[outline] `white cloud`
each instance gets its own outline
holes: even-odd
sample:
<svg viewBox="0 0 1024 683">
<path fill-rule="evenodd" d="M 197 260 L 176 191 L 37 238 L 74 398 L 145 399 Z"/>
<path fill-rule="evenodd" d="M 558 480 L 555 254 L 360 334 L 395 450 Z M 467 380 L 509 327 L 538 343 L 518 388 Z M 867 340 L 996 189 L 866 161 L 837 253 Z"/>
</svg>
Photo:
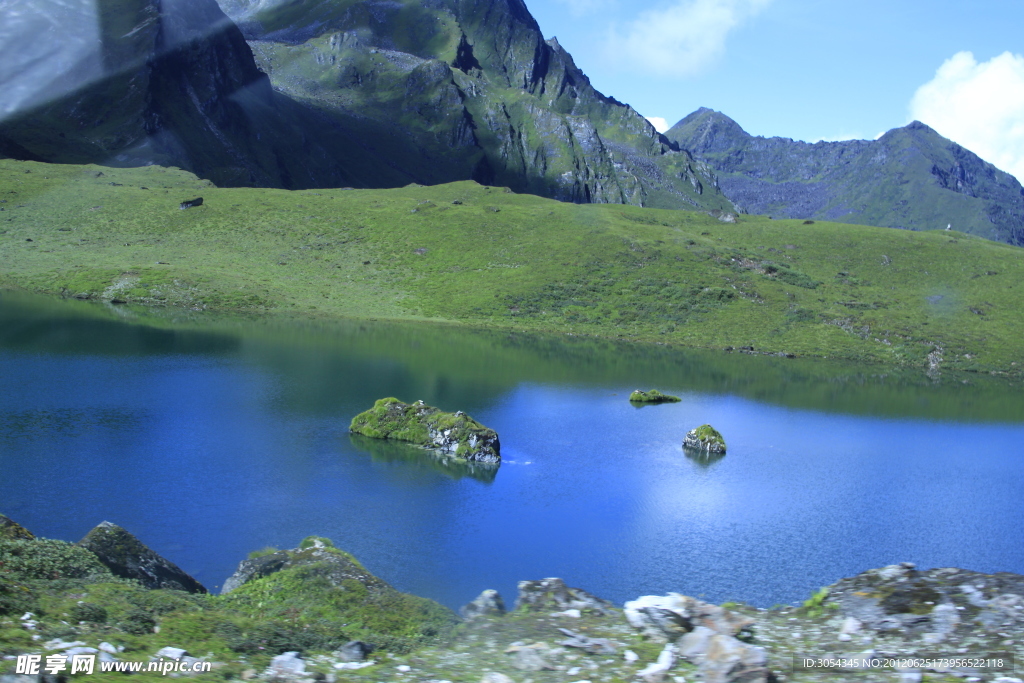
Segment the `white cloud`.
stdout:
<svg viewBox="0 0 1024 683">
<path fill-rule="evenodd" d="M 971 52 L 959 52 L 942 64 L 931 81 L 921 86 L 914 95 L 909 107 L 910 118 L 919 120 L 1003 170 L 1024 182 L 1024 57 L 1006 52 L 986 62 L 978 63 Z"/>
<path fill-rule="evenodd" d="M 723 51 L 728 34 L 746 19 L 755 15 L 773 0 L 675 0 L 672 4 L 659 8 L 646 10 L 625 26 L 624 35 L 613 27 L 609 36 L 609 53 L 628 66 L 642 68 L 661 76 L 684 77 L 696 74 L 717 59 Z"/>
<path fill-rule="evenodd" d="M 663 133 L 667 131 L 671 127 L 668 123 L 666 119 L 662 117 L 645 117 L 654 127 L 658 132 Z"/>
</svg>

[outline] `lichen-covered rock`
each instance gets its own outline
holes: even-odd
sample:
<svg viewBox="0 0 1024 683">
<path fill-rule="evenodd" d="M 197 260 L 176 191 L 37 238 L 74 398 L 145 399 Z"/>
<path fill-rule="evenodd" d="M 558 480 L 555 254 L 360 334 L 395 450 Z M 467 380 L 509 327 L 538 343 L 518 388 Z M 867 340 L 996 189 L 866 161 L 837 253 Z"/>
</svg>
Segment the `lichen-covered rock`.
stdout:
<svg viewBox="0 0 1024 683">
<path fill-rule="evenodd" d="M 207 589 L 173 563 L 157 554 L 124 529 L 114 524 L 104 521 L 88 533 L 78 544 L 95 554 L 101 562 L 116 576 L 137 580 L 147 588 L 180 590 L 196 593 L 208 593 Z"/>
<path fill-rule="evenodd" d="M 522 581 L 518 583 L 518 595 L 514 609 L 526 611 L 563 611 L 569 609 L 577 609 L 583 612 L 591 611 L 603 614 L 609 612 L 613 607 L 612 603 L 592 595 L 580 589 L 568 587 L 561 578 L 547 578 L 539 581 Z"/>
<path fill-rule="evenodd" d="M 629 401 L 632 403 L 654 403 L 681 402 L 680 398 L 676 396 L 665 394 L 656 389 L 645 391 L 637 389 L 630 394 Z"/>
<path fill-rule="evenodd" d="M 377 400 L 373 408 L 354 417 L 350 426 L 351 432 L 375 438 L 406 441 L 432 450 L 438 453 L 469 461 L 500 464 L 500 445 L 497 433 L 477 422 L 461 411 L 446 413 L 421 401 L 410 404 L 404 403 L 393 397 Z"/>
<path fill-rule="evenodd" d="M 0 540 L 32 540 L 36 537 L 30 532 L 19 524 L 4 515 L 0 514 Z"/>
<path fill-rule="evenodd" d="M 882 633 L 892 634 L 934 645 L 948 640 L 958 640 L 984 632 L 995 633 L 1024 626 L 1024 576 L 1006 573 L 988 575 L 955 568 L 943 568 L 920 571 L 910 562 L 867 571 L 831 585 L 824 606 L 833 606 L 857 628 Z"/>
<path fill-rule="evenodd" d="M 501 615 L 506 612 L 504 602 L 499 593 L 491 588 L 483 591 L 479 596 L 472 601 L 461 608 L 460 613 L 463 618 L 468 621 L 484 616 Z"/>
<path fill-rule="evenodd" d="M 726 445 L 723 436 L 709 424 L 705 424 L 688 432 L 685 437 L 683 443 L 683 447 L 712 454 L 724 454 L 726 451 Z"/>
</svg>

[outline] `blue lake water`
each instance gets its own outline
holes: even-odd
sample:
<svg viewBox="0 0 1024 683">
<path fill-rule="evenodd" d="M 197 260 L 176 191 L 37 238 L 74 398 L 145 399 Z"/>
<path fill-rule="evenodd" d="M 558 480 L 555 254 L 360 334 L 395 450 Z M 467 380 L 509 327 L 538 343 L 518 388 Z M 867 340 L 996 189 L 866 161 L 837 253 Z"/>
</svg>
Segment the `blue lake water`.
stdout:
<svg viewBox="0 0 1024 683">
<path fill-rule="evenodd" d="M 0 510 L 39 535 L 76 541 L 101 520 L 115 521 L 214 590 L 249 552 L 266 546 L 293 547 L 306 535 L 326 535 L 395 587 L 458 607 L 490 587 L 513 599 L 516 581 L 554 576 L 618 603 L 644 594 L 676 591 L 716 601 L 736 599 L 763 606 L 804 600 L 815 588 L 866 569 L 898 562 L 1024 573 L 1024 392 L 992 381 L 932 382 L 916 371 L 902 374 L 825 364 L 417 325 L 143 320 L 81 304 L 51 304 L 0 296 Z M 418 451 L 349 437 L 350 417 L 388 395 L 465 411 L 500 434 L 504 462 L 495 475 L 445 467 Z M 710 422 L 725 435 L 730 452 L 711 464 L 687 458 L 680 445 L 686 430 Z M 634 408 L 626 398 L 637 386 L 678 394 L 682 403 Z"/>
</svg>

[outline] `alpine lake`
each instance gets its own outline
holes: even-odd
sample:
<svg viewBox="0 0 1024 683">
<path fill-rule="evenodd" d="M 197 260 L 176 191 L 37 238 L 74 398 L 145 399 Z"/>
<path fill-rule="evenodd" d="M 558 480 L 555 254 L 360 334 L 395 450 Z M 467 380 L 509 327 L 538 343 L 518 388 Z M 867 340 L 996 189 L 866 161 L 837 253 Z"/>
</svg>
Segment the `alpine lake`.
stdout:
<svg viewBox="0 0 1024 683">
<path fill-rule="evenodd" d="M 554 577 L 615 602 L 674 591 L 716 602 L 737 600 L 760 606 L 803 601 L 818 587 L 871 568 L 908 560 L 923 568 L 953 566 L 985 572 L 1024 572 L 1024 390 L 1004 379 L 979 375 L 928 377 L 924 371 L 728 353 L 420 323 L 251 318 L 178 310 L 150 310 L 0 293 L 0 510 L 38 535 L 76 541 L 102 520 L 115 522 L 215 591 L 250 551 L 270 546 L 291 549 L 306 535 L 326 536 L 396 588 L 458 607 L 490 587 L 512 602 L 517 581 Z M 387 395 L 467 413 L 500 434 L 502 463 L 498 469 L 446 462 L 412 446 L 349 435 L 350 419 Z M 708 422 L 719 430 L 729 446 L 724 458 L 693 458 L 680 447 L 686 431 Z M 635 408 L 627 398 L 638 387 L 679 395 L 680 402 Z"/>
</svg>

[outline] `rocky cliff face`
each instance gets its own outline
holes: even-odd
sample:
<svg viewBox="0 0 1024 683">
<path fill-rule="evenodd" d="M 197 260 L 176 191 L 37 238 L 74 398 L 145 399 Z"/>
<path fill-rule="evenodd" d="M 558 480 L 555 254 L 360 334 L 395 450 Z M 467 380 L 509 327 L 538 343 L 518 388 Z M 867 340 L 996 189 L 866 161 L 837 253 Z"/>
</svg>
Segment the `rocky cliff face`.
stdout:
<svg viewBox="0 0 1024 683">
<path fill-rule="evenodd" d="M 546 40 L 521 0 L 331 0 L 223 0 L 222 6 L 241 27 L 241 31 L 212 0 L 107 0 L 94 10 L 85 2 L 73 12 L 52 0 L 36 3 L 23 0 L 15 32 L 33 31 L 45 37 L 38 55 L 16 40 L 0 41 L 0 61 L 12 65 L 0 73 L 8 88 L 0 103 L 0 154 L 25 159 L 129 166 L 150 163 L 181 166 L 221 185 L 389 187 L 470 179 L 573 202 L 606 202 L 671 207 L 732 209 L 709 168 L 659 134 L 635 110 L 597 92 L 556 40 Z M 98 26 L 65 45 L 61 37 L 91 24 Z"/>
<path fill-rule="evenodd" d="M 703 108 L 676 123 L 665 135 L 716 169 L 724 192 L 747 212 L 789 218 L 820 219 L 921 230 L 947 228 L 1024 246 L 1024 191 L 1018 181 L 918 121 L 890 131 L 877 140 L 808 143 L 782 138 L 751 137 L 734 121 L 720 113 Z"/>
<path fill-rule="evenodd" d="M 389 159 L 393 167 L 426 184 L 467 178 L 568 201 L 626 203 L 670 207 L 731 209 L 710 169 L 657 133 L 649 123 L 629 107 L 597 92 L 554 38 L 546 41 L 525 5 L 518 0 L 435 0 L 431 2 L 358 0 L 292 2 L 223 0 L 222 6 L 242 28 L 261 66 L 279 90 L 319 110 Z"/>
</svg>

